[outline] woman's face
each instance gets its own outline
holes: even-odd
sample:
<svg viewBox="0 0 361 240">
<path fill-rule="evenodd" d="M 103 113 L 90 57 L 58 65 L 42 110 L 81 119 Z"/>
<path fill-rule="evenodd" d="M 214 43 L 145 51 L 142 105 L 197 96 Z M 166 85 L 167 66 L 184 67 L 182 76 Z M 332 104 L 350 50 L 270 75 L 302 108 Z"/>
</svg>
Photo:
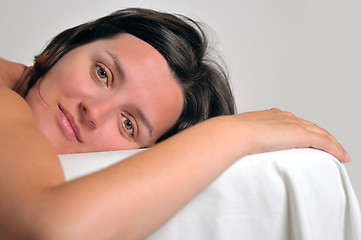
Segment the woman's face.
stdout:
<svg viewBox="0 0 361 240">
<path fill-rule="evenodd" d="M 183 94 L 181 88 L 172 75 L 171 71 L 164 57 L 150 45 L 135 36 L 128 34 L 122 34 L 110 39 L 97 41 L 79 47 L 65 54 L 50 70 L 47 74 L 38 81 L 25 98 L 33 111 L 38 128 L 47 137 L 58 153 L 88 152 L 127 149 L 146 147 L 154 144 L 157 139 L 173 126 L 179 117 L 183 108 Z"/>
</svg>

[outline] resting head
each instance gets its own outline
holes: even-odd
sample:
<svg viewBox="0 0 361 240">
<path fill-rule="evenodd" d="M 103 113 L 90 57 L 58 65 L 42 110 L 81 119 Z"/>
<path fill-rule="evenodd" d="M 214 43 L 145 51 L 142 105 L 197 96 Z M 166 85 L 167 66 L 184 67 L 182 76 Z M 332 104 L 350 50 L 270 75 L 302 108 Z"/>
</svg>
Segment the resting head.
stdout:
<svg viewBox="0 0 361 240">
<path fill-rule="evenodd" d="M 216 61 L 208 56 L 208 43 L 204 32 L 198 23 L 186 17 L 144 9 L 131 8 L 118 11 L 97 20 L 68 29 L 56 36 L 35 59 L 29 82 L 28 92 L 25 98 L 32 109 L 39 128 L 59 153 L 103 151 L 147 147 L 210 117 L 235 113 L 235 105 L 226 73 Z"/>
</svg>

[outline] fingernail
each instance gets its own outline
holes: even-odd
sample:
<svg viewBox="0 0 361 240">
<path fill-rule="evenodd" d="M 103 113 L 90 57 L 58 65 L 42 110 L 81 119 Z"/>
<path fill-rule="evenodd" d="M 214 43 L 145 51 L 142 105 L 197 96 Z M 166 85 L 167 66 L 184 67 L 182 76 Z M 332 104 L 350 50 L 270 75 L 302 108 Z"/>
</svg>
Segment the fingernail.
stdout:
<svg viewBox="0 0 361 240">
<path fill-rule="evenodd" d="M 347 151 L 345 150 L 344 152 L 345 158 L 347 161 L 347 162 L 351 162 L 351 158 Z"/>
</svg>

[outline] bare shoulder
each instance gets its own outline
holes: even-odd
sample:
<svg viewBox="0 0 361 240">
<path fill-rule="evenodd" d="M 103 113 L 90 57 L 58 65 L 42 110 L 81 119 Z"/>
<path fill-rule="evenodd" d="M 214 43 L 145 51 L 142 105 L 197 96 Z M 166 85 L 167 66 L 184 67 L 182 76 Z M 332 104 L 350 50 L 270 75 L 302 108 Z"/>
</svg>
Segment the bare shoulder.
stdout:
<svg viewBox="0 0 361 240">
<path fill-rule="evenodd" d="M 26 102 L 24 98 L 17 93 L 11 89 L 1 80 L 0 83 L 0 109 L 2 109 L 2 113 L 3 113 L 0 118 L 0 122 L 4 123 L 4 121 L 7 122 L 14 120 L 19 121 L 24 120 L 33 122 L 34 121 L 32 112 L 29 106 Z"/>
</svg>

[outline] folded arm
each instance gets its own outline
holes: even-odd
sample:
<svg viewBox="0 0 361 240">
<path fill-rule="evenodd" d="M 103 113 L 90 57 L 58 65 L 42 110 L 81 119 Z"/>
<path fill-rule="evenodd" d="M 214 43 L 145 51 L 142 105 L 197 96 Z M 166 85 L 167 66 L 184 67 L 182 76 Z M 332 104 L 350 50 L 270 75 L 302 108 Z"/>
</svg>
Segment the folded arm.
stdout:
<svg viewBox="0 0 361 240">
<path fill-rule="evenodd" d="M 299 119 L 288 113 L 274 110 L 213 118 L 188 129 L 155 146 L 109 168 L 82 178 L 66 183 L 56 153 L 45 138 L 36 128 L 31 111 L 24 100 L 3 84 L 0 88 L 0 107 L 4 114 L 0 119 L 0 193 L 0 237 L 11 239 L 33 238 L 38 239 L 105 239 L 118 236 L 123 239 L 143 239 L 163 224 L 240 157 L 253 153 L 298 147 L 314 147 L 330 152 L 342 161 L 349 161 L 343 149 L 331 135 L 311 123 Z"/>
</svg>

